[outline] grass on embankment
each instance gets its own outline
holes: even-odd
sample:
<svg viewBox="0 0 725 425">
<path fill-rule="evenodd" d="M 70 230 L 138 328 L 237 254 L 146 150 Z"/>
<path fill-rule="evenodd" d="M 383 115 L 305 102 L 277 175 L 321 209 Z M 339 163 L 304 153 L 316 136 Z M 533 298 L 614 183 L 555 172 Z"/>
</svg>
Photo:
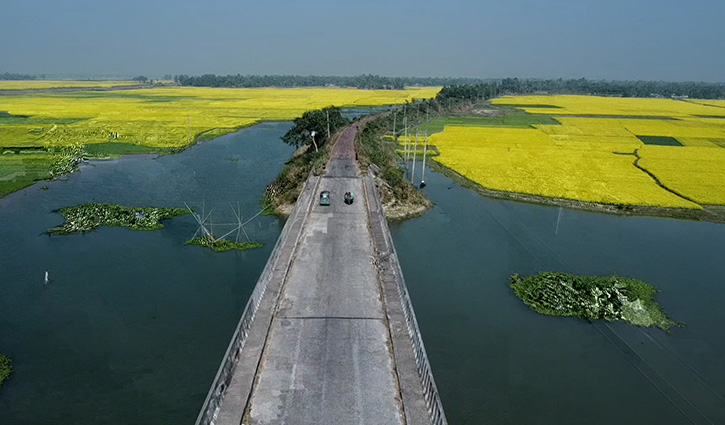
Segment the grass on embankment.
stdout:
<svg viewBox="0 0 725 425">
<path fill-rule="evenodd" d="M 361 170 L 365 172 L 370 164 L 374 164 L 380 171 L 378 178 L 385 184 L 380 185 L 381 199 L 387 218 L 392 220 L 409 218 L 420 215 L 433 205 L 430 201 L 408 181 L 404 177 L 404 170 L 398 166 L 400 156 L 397 151 L 399 147 L 396 142 L 385 136 L 386 132 L 392 128 L 393 120 L 392 115 L 385 115 L 366 123 L 356 141 L 356 150 L 359 155 L 359 163 Z"/>
<path fill-rule="evenodd" d="M 325 144 L 316 152 L 308 146 L 301 149 L 288 161 L 276 179 L 266 187 L 264 196 L 260 202 L 266 208 L 267 214 L 289 215 L 295 203 L 301 192 L 305 182 L 309 176 L 311 171 L 318 175 L 322 173 L 327 162 L 328 162 L 331 150 L 331 144 Z"/>
<path fill-rule="evenodd" d="M 655 294 L 659 291 L 652 286 L 640 280 L 618 277 L 581 276 L 566 273 L 542 272 L 535 275 L 521 277 L 515 274 L 510 279 L 510 285 L 518 297 L 527 305 L 539 313 L 548 315 L 577 317 L 588 321 L 601 320 L 613 321 L 620 320 L 639 326 L 657 326 L 668 332 L 671 326 L 679 324 L 666 316 L 661 307 L 654 299 Z"/>
</svg>

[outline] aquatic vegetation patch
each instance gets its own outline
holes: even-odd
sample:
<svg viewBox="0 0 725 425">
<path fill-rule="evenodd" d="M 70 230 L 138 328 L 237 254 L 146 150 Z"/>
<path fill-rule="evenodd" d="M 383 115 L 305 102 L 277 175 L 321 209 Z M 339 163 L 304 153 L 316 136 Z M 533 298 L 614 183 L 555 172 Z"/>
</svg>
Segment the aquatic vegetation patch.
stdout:
<svg viewBox="0 0 725 425">
<path fill-rule="evenodd" d="M 232 250 L 238 250 L 243 251 L 249 249 L 261 248 L 263 244 L 256 242 L 245 242 L 241 243 L 222 239 L 217 239 L 210 236 L 200 236 L 186 242 L 185 245 L 197 245 L 210 248 L 215 251 L 222 252 Z"/>
<path fill-rule="evenodd" d="M 661 307 L 654 299 L 654 295 L 659 291 L 652 286 L 640 280 L 620 277 L 581 276 L 572 274 L 555 272 L 543 272 L 525 277 L 515 274 L 510 277 L 510 285 L 518 297 L 527 305 L 539 313 L 549 315 L 578 317 L 587 321 L 602 320 L 612 321 L 622 320 L 634 325 L 645 326 L 656 326 L 666 331 L 673 325 L 681 325 L 666 316 Z"/>
<path fill-rule="evenodd" d="M 7 356 L 1 353 L 0 354 L 0 390 L 2 387 L 3 382 L 9 378 L 12 373 L 12 365 L 11 367 L 12 360 Z"/>
<path fill-rule="evenodd" d="M 57 211 L 67 219 L 64 223 L 47 231 L 52 235 L 65 235 L 75 233 L 84 233 L 92 231 L 101 226 L 129 227 L 134 230 L 156 230 L 165 227 L 159 221 L 190 213 L 189 209 L 175 208 L 130 207 L 114 204 L 90 203 L 77 206 L 63 208 Z"/>
</svg>

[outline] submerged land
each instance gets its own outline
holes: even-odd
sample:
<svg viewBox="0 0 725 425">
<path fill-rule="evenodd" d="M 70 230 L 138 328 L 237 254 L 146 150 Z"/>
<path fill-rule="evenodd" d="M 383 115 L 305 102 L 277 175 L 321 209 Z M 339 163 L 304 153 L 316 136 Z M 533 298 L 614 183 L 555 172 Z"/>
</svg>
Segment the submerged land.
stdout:
<svg viewBox="0 0 725 425">
<path fill-rule="evenodd" d="M 566 273 L 542 272 L 535 275 L 524 277 L 513 275 L 510 279 L 510 285 L 518 297 L 527 305 L 539 313 L 548 315 L 577 317 L 588 321 L 603 320 L 611 321 L 621 320 L 634 325 L 649 327 L 656 326 L 666 331 L 678 323 L 667 317 L 658 303 L 653 299 L 658 290 L 641 280 L 617 277 L 580 276 Z"/>
</svg>

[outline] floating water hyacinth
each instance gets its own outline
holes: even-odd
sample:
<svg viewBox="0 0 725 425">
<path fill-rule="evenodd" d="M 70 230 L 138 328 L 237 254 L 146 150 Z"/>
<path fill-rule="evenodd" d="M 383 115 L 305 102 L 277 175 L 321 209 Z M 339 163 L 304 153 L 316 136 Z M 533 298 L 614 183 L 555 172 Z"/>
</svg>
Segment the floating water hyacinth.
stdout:
<svg viewBox="0 0 725 425">
<path fill-rule="evenodd" d="M 219 239 L 209 236 L 200 236 L 186 242 L 185 245 L 197 245 L 210 248 L 211 249 L 218 252 L 222 252 L 232 250 L 238 250 L 243 251 L 249 249 L 254 249 L 263 247 L 263 244 L 256 242 L 241 242 L 243 243 L 223 239 Z"/>
<path fill-rule="evenodd" d="M 680 325 L 666 316 L 659 304 L 654 300 L 654 296 L 658 291 L 652 286 L 640 280 L 618 277 L 580 276 L 566 273 L 542 272 L 535 275 L 524 277 L 512 275 L 510 279 L 510 285 L 518 297 L 527 305 L 539 313 L 549 315 L 578 317 L 588 321 L 603 320 L 611 321 L 620 320 L 639 326 L 656 326 L 666 331 L 673 325 Z"/>
<path fill-rule="evenodd" d="M 190 213 L 188 209 L 174 208 L 129 207 L 113 204 L 90 203 L 78 206 L 63 208 L 57 211 L 67 219 L 64 223 L 47 231 L 52 235 L 65 235 L 75 233 L 86 233 L 94 230 L 100 226 L 117 226 L 128 227 L 134 230 L 156 230 L 165 227 L 159 221 Z"/>
</svg>

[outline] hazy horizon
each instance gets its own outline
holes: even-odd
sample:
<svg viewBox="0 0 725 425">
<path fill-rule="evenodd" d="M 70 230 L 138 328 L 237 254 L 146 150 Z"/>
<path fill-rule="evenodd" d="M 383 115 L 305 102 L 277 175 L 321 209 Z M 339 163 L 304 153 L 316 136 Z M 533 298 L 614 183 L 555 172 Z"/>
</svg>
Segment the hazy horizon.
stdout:
<svg viewBox="0 0 725 425">
<path fill-rule="evenodd" d="M 495 78 L 586 78 L 590 79 L 724 82 L 725 27 L 719 22 L 725 14 L 725 2 L 718 0 L 696 0 L 687 3 L 670 0 L 612 0 L 604 3 L 591 0 L 509 1 L 504 4 L 481 1 L 370 1 L 352 4 L 322 0 L 299 2 L 272 0 L 259 4 L 217 0 L 200 4 L 188 1 L 130 1 L 107 3 L 77 0 L 70 4 L 38 0 L 0 5 L 0 38 L 6 41 L 0 45 L 0 71 L 58 78 L 129 78 L 140 74 L 153 78 L 181 74 L 303 75 L 348 76 L 364 74 L 395 76 Z"/>
</svg>

